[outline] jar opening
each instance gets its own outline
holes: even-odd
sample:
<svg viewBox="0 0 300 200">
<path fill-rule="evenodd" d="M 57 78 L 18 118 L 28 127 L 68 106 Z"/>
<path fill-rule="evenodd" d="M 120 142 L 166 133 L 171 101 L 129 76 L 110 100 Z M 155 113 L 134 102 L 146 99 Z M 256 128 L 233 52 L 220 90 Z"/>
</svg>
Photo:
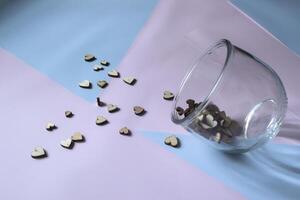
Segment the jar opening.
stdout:
<svg viewBox="0 0 300 200">
<path fill-rule="evenodd" d="M 221 79 L 225 69 L 229 62 L 232 55 L 233 47 L 229 40 L 221 39 L 213 45 L 203 54 L 198 58 L 190 68 L 183 79 L 180 86 L 179 90 L 176 95 L 173 105 L 171 117 L 172 121 L 177 124 L 183 124 L 187 123 L 195 117 L 196 117 L 197 113 L 201 112 L 209 103 L 210 96 L 214 93 Z M 193 110 L 183 109 L 185 113 L 178 113 L 177 109 L 184 107 L 188 99 L 191 99 L 195 101 L 197 106 Z M 185 114 L 189 111 L 188 115 Z M 195 94 L 198 92 L 200 94 Z"/>
</svg>

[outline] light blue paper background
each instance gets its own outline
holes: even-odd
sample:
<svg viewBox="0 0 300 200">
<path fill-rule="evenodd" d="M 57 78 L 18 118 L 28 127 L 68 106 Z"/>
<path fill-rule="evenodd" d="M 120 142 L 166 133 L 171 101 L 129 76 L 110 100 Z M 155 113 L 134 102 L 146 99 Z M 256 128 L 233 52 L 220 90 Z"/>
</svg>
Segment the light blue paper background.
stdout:
<svg viewBox="0 0 300 200">
<path fill-rule="evenodd" d="M 300 55 L 300 0 L 231 0 L 232 3 L 244 12 L 262 26 L 266 29 L 281 41 L 294 52 Z"/>
<path fill-rule="evenodd" d="M 107 71 L 117 66 L 134 40 L 139 31 L 143 26 L 156 4 L 158 0 L 149 0 L 145 1 L 133 0 L 66 0 L 62 1 L 56 0 L 41 0 L 37 1 L 25 0 L 0 1 L 0 47 L 9 51 L 35 68 L 61 84 L 66 88 L 86 99 L 90 101 L 95 101 L 96 96 L 100 93 L 100 88 L 96 85 L 96 81 L 102 79 L 107 79 Z M 98 63 L 101 59 L 105 59 L 112 63 L 106 71 L 94 72 L 92 68 L 94 63 Z M 82 89 L 78 87 L 78 83 L 86 79 L 91 80 L 94 84 L 93 90 Z M 97 56 L 98 60 L 92 63 L 88 63 L 83 60 L 83 55 L 90 52 Z M 85 69 L 90 67 L 90 71 Z"/>
<path fill-rule="evenodd" d="M 181 158 L 197 167 L 211 176 L 215 177 L 234 189 L 245 195 L 246 199 L 261 200 L 271 199 L 274 200 L 297 200 L 300 196 L 300 149 L 298 145 L 290 145 L 270 143 L 259 149 L 245 154 L 237 155 L 227 154 L 210 147 L 200 140 L 197 139 L 192 135 L 188 133 L 177 134 L 181 141 L 181 146 L 179 149 L 173 148 L 164 144 L 164 138 L 175 133 L 171 133 L 152 131 L 141 131 L 143 135 L 164 148 L 174 153 Z M 199 188 L 199 192 L 201 192 L 201 188 Z"/>
</svg>

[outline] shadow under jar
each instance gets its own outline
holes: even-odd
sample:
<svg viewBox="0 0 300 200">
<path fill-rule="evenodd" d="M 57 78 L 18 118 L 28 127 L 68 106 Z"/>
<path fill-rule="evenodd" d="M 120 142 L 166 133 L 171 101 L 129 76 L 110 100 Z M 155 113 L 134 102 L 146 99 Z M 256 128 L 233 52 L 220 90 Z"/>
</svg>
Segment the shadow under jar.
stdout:
<svg viewBox="0 0 300 200">
<path fill-rule="evenodd" d="M 286 112 L 287 106 L 287 96 L 283 85 L 279 77 L 272 68 L 251 54 L 233 45 L 227 39 L 222 39 L 212 46 L 205 54 L 198 58 L 186 75 L 175 98 L 171 117 L 173 122 L 182 126 L 187 130 L 217 148 L 228 152 L 237 153 L 242 153 L 259 147 L 277 135 L 281 124 Z"/>
</svg>

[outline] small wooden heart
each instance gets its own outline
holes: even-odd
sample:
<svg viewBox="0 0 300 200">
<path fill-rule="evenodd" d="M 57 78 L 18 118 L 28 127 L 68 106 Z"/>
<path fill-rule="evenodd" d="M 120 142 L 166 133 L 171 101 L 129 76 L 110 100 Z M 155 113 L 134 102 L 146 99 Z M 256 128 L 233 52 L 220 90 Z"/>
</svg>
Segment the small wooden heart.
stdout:
<svg viewBox="0 0 300 200">
<path fill-rule="evenodd" d="M 110 77 L 119 77 L 119 72 L 115 70 L 111 70 L 113 71 L 109 71 L 108 74 Z"/>
<path fill-rule="evenodd" d="M 75 142 L 79 142 L 84 141 L 84 137 L 80 132 L 76 132 L 71 136 L 71 140 Z"/>
<path fill-rule="evenodd" d="M 73 143 L 71 139 L 69 138 L 65 139 L 67 140 L 62 140 L 60 143 L 61 146 L 65 148 L 70 149 L 73 147 Z"/>
<path fill-rule="evenodd" d="M 222 134 L 219 132 L 217 132 L 215 136 L 213 138 L 214 141 L 218 143 L 220 143 L 222 139 Z"/>
<path fill-rule="evenodd" d="M 110 104 L 108 104 L 107 107 L 108 112 L 110 112 L 110 113 L 118 111 L 119 109 L 116 105 Z"/>
<path fill-rule="evenodd" d="M 218 123 L 211 114 L 207 114 L 206 117 L 206 121 L 208 126 L 210 126 L 210 128 L 213 128 L 217 126 L 218 124 Z"/>
<path fill-rule="evenodd" d="M 97 116 L 96 123 L 98 125 L 103 125 L 109 122 L 107 120 L 105 117 L 101 116 Z"/>
<path fill-rule="evenodd" d="M 109 66 L 111 64 L 107 61 L 105 60 L 103 60 L 99 63 L 104 66 Z"/>
<path fill-rule="evenodd" d="M 46 126 L 46 130 L 51 131 L 55 129 L 56 129 L 56 125 L 54 123 L 50 122 L 48 122 Z"/>
<path fill-rule="evenodd" d="M 174 98 L 174 94 L 172 92 L 168 91 L 164 91 L 163 99 L 164 98 L 166 100 L 173 100 Z"/>
<path fill-rule="evenodd" d="M 70 111 L 65 111 L 65 115 L 68 119 L 69 118 L 73 117 L 73 113 Z"/>
<path fill-rule="evenodd" d="M 179 147 L 179 139 L 174 135 L 170 135 L 172 136 L 167 136 L 169 137 L 165 138 L 164 143 L 167 145 L 169 145 L 173 147 Z"/>
<path fill-rule="evenodd" d="M 126 127 L 124 127 L 120 129 L 119 132 L 121 135 L 127 135 L 127 136 L 131 135 L 131 131 Z"/>
<path fill-rule="evenodd" d="M 96 59 L 94 55 L 90 54 L 86 54 L 84 57 L 84 60 L 89 62 L 95 60 Z"/>
<path fill-rule="evenodd" d="M 136 79 L 132 77 L 126 77 L 122 79 L 124 80 L 123 81 L 128 84 L 130 85 L 134 85 L 136 81 Z"/>
<path fill-rule="evenodd" d="M 134 106 L 134 108 L 133 109 L 135 114 L 138 115 L 143 115 L 145 112 L 144 108 L 139 106 Z"/>
<path fill-rule="evenodd" d="M 102 88 L 105 88 L 106 87 L 108 83 L 104 80 L 101 80 L 97 82 L 97 85 Z"/>
<path fill-rule="evenodd" d="M 32 158 L 42 158 L 47 156 L 46 151 L 45 152 L 44 148 L 40 147 L 36 147 L 36 149 L 35 147 L 31 153 Z"/>
<path fill-rule="evenodd" d="M 99 71 L 105 69 L 100 65 L 97 64 L 93 66 L 93 70 L 95 71 Z"/>
<path fill-rule="evenodd" d="M 79 86 L 82 88 L 91 88 L 91 82 L 89 80 L 85 80 L 81 82 L 80 81 Z"/>
</svg>

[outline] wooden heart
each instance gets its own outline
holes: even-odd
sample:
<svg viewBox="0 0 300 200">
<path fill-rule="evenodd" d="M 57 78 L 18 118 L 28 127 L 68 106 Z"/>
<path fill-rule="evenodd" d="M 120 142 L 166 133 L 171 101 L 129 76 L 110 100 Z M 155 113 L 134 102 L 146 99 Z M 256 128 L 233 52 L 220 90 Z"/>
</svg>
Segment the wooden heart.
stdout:
<svg viewBox="0 0 300 200">
<path fill-rule="evenodd" d="M 41 147 L 38 147 L 34 148 L 31 154 L 32 158 L 41 158 L 46 156 L 46 151 Z"/>
<path fill-rule="evenodd" d="M 119 72 L 115 70 L 111 70 L 113 71 L 109 71 L 108 74 L 109 76 L 114 77 L 119 77 Z"/>
<path fill-rule="evenodd" d="M 222 139 L 222 134 L 219 132 L 217 132 L 215 136 L 213 138 L 214 141 L 218 143 L 220 143 Z"/>
<path fill-rule="evenodd" d="M 170 135 L 172 136 L 168 136 L 165 140 L 164 143 L 173 147 L 178 147 L 179 145 L 179 139 L 174 135 Z"/>
<path fill-rule="evenodd" d="M 145 111 L 144 108 L 143 108 L 139 106 L 134 106 L 133 111 L 134 109 L 134 113 L 137 115 L 141 115 L 144 114 Z"/>
<path fill-rule="evenodd" d="M 136 79 L 132 77 L 126 77 L 122 79 L 124 80 L 123 81 L 128 84 L 131 85 L 133 85 L 136 81 Z"/>
<path fill-rule="evenodd" d="M 65 139 L 67 140 L 62 140 L 60 143 L 61 146 L 65 148 L 69 148 L 68 149 L 72 148 L 73 143 L 71 139 L 69 138 Z"/>
<path fill-rule="evenodd" d="M 97 82 L 97 85 L 102 88 L 105 88 L 106 87 L 108 83 L 104 80 L 101 80 Z"/>
<path fill-rule="evenodd" d="M 99 63 L 104 66 L 109 66 L 111 64 L 107 61 L 105 60 L 103 60 Z"/>
<path fill-rule="evenodd" d="M 105 69 L 100 65 L 97 64 L 93 66 L 93 70 L 95 71 L 99 71 Z"/>
<path fill-rule="evenodd" d="M 124 127 L 120 129 L 119 132 L 120 134 L 125 135 L 130 135 L 131 133 L 131 131 L 126 127 Z"/>
<path fill-rule="evenodd" d="M 84 140 L 84 136 L 79 132 L 75 132 L 71 137 L 71 140 L 75 142 L 83 141 Z"/>
<path fill-rule="evenodd" d="M 85 80 L 81 82 L 80 81 L 79 86 L 82 88 L 91 88 L 91 82 L 89 80 Z"/>
<path fill-rule="evenodd" d="M 164 98 L 166 100 L 173 100 L 174 96 L 174 94 L 172 92 L 168 91 L 164 91 L 163 99 Z"/>
<path fill-rule="evenodd" d="M 105 117 L 101 116 L 97 116 L 96 123 L 98 125 L 103 125 L 109 122 L 107 120 Z"/>
<path fill-rule="evenodd" d="M 96 59 L 94 55 L 90 54 L 86 54 L 84 57 L 84 60 L 87 61 L 92 61 Z"/>
<path fill-rule="evenodd" d="M 207 125 L 211 127 L 212 128 L 216 127 L 218 124 L 218 123 L 211 114 L 207 114 L 206 117 L 206 119 Z"/>
<path fill-rule="evenodd" d="M 107 107 L 108 112 L 112 112 L 110 113 L 118 111 L 119 108 L 115 105 L 111 104 L 108 104 Z"/>
<path fill-rule="evenodd" d="M 65 111 L 65 115 L 67 118 L 71 118 L 73 115 L 74 114 L 70 111 Z"/>
<path fill-rule="evenodd" d="M 56 125 L 54 123 L 50 122 L 48 122 L 46 126 L 46 130 L 51 131 L 55 129 L 56 127 Z"/>
</svg>

